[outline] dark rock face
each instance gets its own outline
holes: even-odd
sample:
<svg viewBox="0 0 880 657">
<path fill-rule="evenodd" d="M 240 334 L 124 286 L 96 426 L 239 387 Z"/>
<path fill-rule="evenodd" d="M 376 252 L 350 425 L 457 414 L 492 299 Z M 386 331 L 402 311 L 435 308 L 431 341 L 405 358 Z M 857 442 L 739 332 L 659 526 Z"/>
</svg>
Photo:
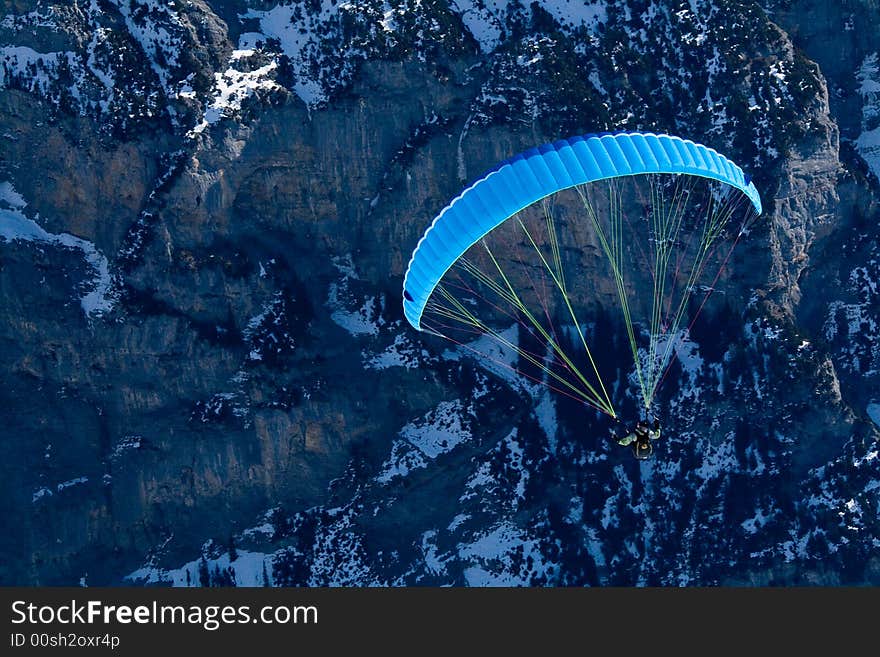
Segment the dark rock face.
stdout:
<svg viewBox="0 0 880 657">
<path fill-rule="evenodd" d="M 597 585 L 880 584 L 880 326 L 880 65 L 876 0 L 820 3 L 805 0 L 554 2 L 197 2 L 170 4 L 150 0 L 55 3 L 14 2 L 0 23 L 0 439 L 2 450 L 0 581 L 5 584 L 364 585 L 432 584 Z M 753 174 L 766 214 L 738 248 L 724 275 L 725 295 L 712 298 L 660 396 L 666 438 L 651 461 L 639 464 L 607 443 L 607 425 L 546 390 L 525 387 L 408 328 L 400 307 L 401 282 L 410 253 L 433 216 L 470 180 L 513 152 L 565 135 L 620 129 L 667 131 L 716 147 Z M 609 340 L 609 352 L 626 354 L 622 338 Z"/>
</svg>

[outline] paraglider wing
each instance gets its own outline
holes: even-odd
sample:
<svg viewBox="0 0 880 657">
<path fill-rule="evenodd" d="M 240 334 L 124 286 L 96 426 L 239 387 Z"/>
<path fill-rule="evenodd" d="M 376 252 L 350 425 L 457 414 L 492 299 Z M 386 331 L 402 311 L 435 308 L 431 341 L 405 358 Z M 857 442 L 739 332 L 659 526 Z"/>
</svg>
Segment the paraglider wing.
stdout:
<svg viewBox="0 0 880 657">
<path fill-rule="evenodd" d="M 628 132 L 615 134 L 579 136 L 534 148 L 506 160 L 472 184 L 442 210 L 429 227 L 413 252 L 404 280 L 404 315 L 414 328 L 422 331 L 421 320 L 427 301 L 447 270 L 472 246 L 496 227 L 527 206 L 564 189 L 600 180 L 651 173 L 686 174 L 715 180 L 740 190 L 749 200 L 758 216 L 762 211 L 760 197 L 753 183 L 748 181 L 741 168 L 711 148 L 674 136 L 649 133 Z"/>
</svg>

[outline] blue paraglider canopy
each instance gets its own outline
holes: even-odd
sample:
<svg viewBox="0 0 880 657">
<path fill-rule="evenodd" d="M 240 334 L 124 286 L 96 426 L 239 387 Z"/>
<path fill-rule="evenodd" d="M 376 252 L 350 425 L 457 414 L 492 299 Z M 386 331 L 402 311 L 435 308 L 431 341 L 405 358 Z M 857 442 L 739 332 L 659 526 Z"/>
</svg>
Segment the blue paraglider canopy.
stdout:
<svg viewBox="0 0 880 657">
<path fill-rule="evenodd" d="M 713 149 L 675 136 L 624 131 L 623 133 L 579 136 L 530 149 L 504 161 L 481 177 L 447 205 L 434 220 L 414 250 L 404 280 L 404 314 L 414 328 L 421 330 L 421 320 L 427 301 L 445 273 L 469 248 L 500 224 L 531 204 L 562 190 L 587 183 L 619 177 L 657 173 L 691 175 L 715 180 L 740 190 L 750 201 L 759 216 L 762 211 L 760 195 L 741 168 Z"/>
</svg>

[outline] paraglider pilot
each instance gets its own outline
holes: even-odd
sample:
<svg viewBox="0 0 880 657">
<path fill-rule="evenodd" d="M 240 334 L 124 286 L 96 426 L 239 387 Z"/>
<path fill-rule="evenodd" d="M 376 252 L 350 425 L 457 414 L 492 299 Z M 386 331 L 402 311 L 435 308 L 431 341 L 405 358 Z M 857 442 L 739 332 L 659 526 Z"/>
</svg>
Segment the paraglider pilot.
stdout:
<svg viewBox="0 0 880 657">
<path fill-rule="evenodd" d="M 623 437 L 619 438 L 616 434 L 612 434 L 613 439 L 621 446 L 627 446 L 632 445 L 634 456 L 639 460 L 644 460 L 650 457 L 653 451 L 653 441 L 659 439 L 660 435 L 660 424 L 659 419 L 655 418 L 653 424 L 650 426 L 646 420 L 639 420 L 632 431 L 627 431 Z"/>
</svg>

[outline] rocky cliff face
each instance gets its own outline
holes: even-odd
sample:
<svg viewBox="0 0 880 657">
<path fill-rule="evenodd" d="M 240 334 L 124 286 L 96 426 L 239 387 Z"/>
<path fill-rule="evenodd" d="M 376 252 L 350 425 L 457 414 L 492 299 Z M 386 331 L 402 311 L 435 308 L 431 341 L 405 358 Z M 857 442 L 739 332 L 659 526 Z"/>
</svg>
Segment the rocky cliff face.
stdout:
<svg viewBox="0 0 880 657">
<path fill-rule="evenodd" d="M 522 3 L 512 0 L 310 2 L 101 0 L 61 3 L 23 0 L 7 4 L 0 25 L 0 392 L 3 489 L 0 581 L 9 584 L 550 584 L 880 584 L 880 432 L 879 248 L 880 44 L 868 16 L 880 17 L 876 1 L 603 1 Z M 407 258 L 430 220 L 465 183 L 513 152 L 562 136 L 615 129 L 664 130 L 717 147 L 754 175 L 766 212 L 728 266 L 724 303 L 712 297 L 660 399 L 667 439 L 653 460 L 640 465 L 607 444 L 605 426 L 544 389 L 533 389 L 412 331 L 401 317 L 400 290 Z"/>
</svg>

